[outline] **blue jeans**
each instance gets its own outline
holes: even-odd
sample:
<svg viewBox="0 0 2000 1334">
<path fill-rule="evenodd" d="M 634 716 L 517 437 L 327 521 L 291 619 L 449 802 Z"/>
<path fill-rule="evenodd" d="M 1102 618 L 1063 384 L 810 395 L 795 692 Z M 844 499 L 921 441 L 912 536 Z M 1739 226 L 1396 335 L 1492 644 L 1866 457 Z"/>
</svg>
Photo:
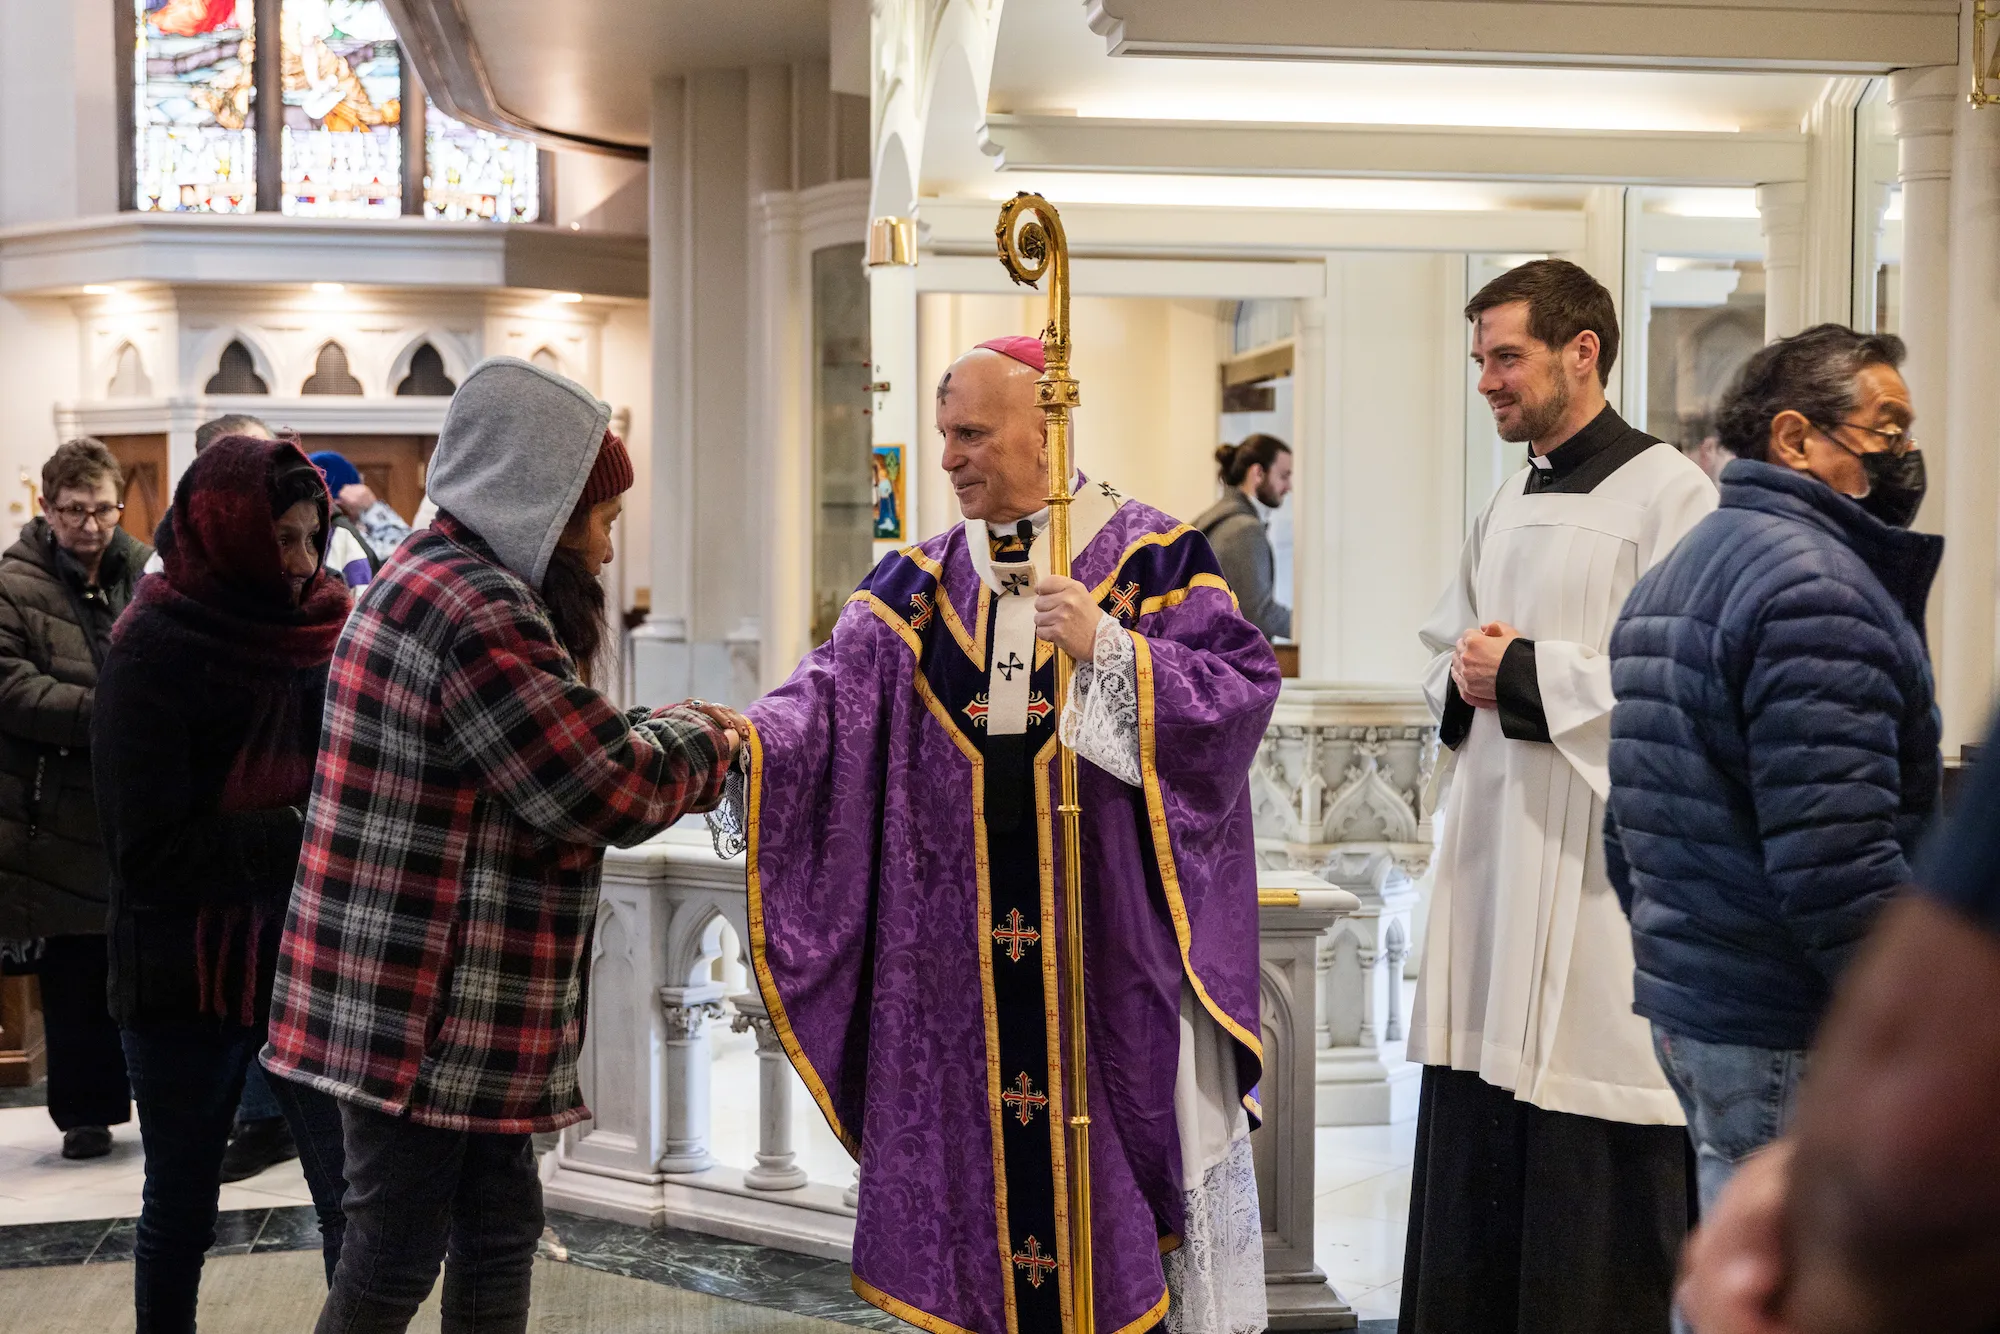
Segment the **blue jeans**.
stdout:
<svg viewBox="0 0 2000 1334">
<path fill-rule="evenodd" d="M 1784 1133 L 1795 1112 L 1798 1089 L 1807 1065 L 1807 1052 L 1704 1042 L 1669 1032 L 1653 1025 L 1654 1048 L 1664 1074 L 1683 1107 L 1697 1159 L 1697 1184 L 1701 1214 L 1706 1216 L 1743 1160 Z"/>
<path fill-rule="evenodd" d="M 137 1334 L 193 1334 L 199 1281 L 205 1255 L 215 1239 L 222 1161 L 247 1069 L 265 1040 L 265 1028 L 189 1020 L 144 1022 L 123 1029 L 122 1040 L 145 1149 L 145 1179 L 135 1245 L 134 1286 Z M 273 1079 L 271 1088 L 293 1129 L 321 1227 L 325 1268 L 331 1282 L 343 1236 L 340 1123 L 335 1100 L 314 1090 Z"/>
</svg>

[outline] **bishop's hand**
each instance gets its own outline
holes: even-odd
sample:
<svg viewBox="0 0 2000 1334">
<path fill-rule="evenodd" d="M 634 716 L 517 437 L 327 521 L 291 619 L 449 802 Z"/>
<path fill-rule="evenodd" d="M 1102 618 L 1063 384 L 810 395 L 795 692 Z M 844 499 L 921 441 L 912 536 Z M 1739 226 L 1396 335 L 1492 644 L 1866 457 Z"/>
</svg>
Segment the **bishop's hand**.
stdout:
<svg viewBox="0 0 2000 1334">
<path fill-rule="evenodd" d="M 1104 613 L 1083 584 L 1073 579 L 1050 575 L 1036 585 L 1036 634 L 1039 639 L 1056 644 L 1076 662 L 1087 663 L 1094 659 L 1096 628 Z"/>
</svg>

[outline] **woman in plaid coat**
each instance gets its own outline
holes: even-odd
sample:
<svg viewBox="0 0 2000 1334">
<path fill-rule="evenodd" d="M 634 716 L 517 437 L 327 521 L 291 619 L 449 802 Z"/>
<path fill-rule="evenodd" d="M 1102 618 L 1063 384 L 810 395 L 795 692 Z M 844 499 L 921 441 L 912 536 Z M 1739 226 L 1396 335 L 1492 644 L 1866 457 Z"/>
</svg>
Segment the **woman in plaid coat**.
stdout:
<svg viewBox="0 0 2000 1334">
<path fill-rule="evenodd" d="M 272 1074 L 321 1089 L 340 1100 L 345 1135 L 348 1233 L 319 1331 L 404 1330 L 445 1262 L 445 1327 L 522 1331 L 543 1205 L 529 1136 L 587 1118 L 576 1075 L 604 847 L 635 845 L 717 800 L 739 736 L 726 712 L 695 705 L 620 713 L 582 679 L 605 628 L 598 572 L 611 556 L 609 530 L 633 475 L 623 444 L 605 429 L 609 410 L 576 384 L 517 359 L 493 358 L 475 369 L 457 392 L 440 435 L 428 486 L 442 513 L 389 559 L 343 634 L 330 674 L 325 726 L 295 893 L 285 929 L 264 1064 Z"/>
</svg>

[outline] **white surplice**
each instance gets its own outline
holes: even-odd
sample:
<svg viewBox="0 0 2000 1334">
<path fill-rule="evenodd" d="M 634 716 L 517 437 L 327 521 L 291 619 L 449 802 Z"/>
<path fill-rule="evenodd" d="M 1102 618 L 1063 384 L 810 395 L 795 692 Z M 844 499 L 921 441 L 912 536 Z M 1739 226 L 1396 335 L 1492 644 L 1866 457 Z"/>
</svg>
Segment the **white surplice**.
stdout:
<svg viewBox="0 0 2000 1334">
<path fill-rule="evenodd" d="M 1674 446 L 1662 443 L 1645 450 L 1587 493 L 1524 493 L 1527 468 L 1502 485 L 1465 542 L 1459 575 L 1442 596 L 1420 634 L 1434 656 L 1424 686 L 1434 713 L 1442 717 L 1455 642 L 1465 630 L 1498 620 L 1535 641 L 1535 663 L 1551 744 L 1505 738 L 1496 709 L 1475 709 L 1471 729 L 1450 761 L 1444 829 L 1408 1054 L 1412 1060 L 1469 1071 L 1541 1108 L 1636 1124 L 1683 1124 L 1682 1110 L 1659 1070 L 1646 1021 L 1634 1014 L 1631 930 L 1603 869 L 1603 837 L 1612 702 L 1608 638 L 1634 582 L 1718 503 L 1713 483 Z"/>
</svg>

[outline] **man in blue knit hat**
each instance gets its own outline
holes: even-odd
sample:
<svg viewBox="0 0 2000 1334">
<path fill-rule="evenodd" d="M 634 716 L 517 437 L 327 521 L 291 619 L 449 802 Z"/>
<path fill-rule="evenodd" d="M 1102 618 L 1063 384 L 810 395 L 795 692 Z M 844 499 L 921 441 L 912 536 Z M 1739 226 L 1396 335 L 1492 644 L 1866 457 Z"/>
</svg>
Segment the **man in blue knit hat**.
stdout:
<svg viewBox="0 0 2000 1334">
<path fill-rule="evenodd" d="M 326 478 L 337 508 L 354 527 L 373 557 L 371 563 L 376 569 L 411 534 L 411 528 L 393 508 L 377 497 L 364 481 L 355 465 L 339 452 L 330 450 L 313 453 L 310 458 Z"/>
</svg>

